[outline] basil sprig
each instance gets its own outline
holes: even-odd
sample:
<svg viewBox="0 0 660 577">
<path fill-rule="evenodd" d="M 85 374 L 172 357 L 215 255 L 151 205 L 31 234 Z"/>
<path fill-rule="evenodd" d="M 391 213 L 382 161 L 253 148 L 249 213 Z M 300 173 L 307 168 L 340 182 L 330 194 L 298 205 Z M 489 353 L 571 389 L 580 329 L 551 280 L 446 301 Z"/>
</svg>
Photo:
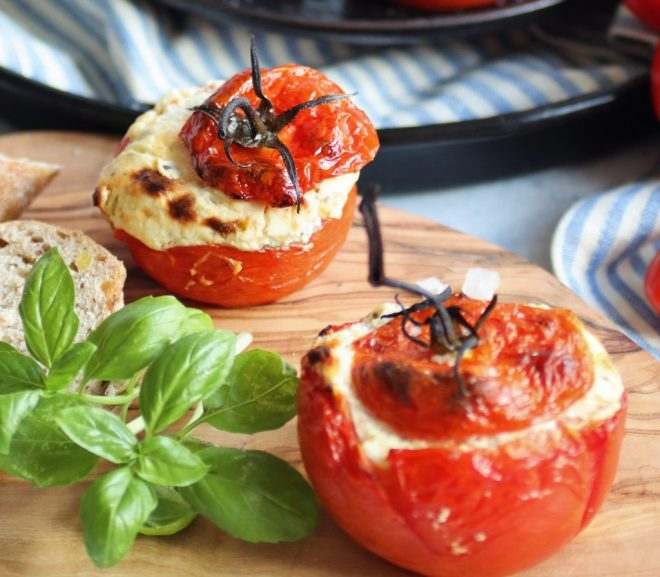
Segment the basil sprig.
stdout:
<svg viewBox="0 0 660 577">
<path fill-rule="evenodd" d="M 147 297 L 132 303 L 106 319 L 85 341 L 74 342 L 78 329 L 73 279 L 56 248 L 41 257 L 28 278 L 20 307 L 29 356 L 0 341 L 0 469 L 43 487 L 72 484 L 84 480 L 103 458 L 111 470 L 96 479 L 83 494 L 80 511 L 85 545 L 92 560 L 99 568 L 112 566 L 126 557 L 138 535 L 171 535 L 186 528 L 200 514 L 234 537 L 253 542 L 291 541 L 305 537 L 316 527 L 317 511 L 314 495 L 304 478 L 286 462 L 262 452 L 215 447 L 190 436 L 204 422 L 230 432 L 249 433 L 278 428 L 295 416 L 296 371 L 274 353 L 258 350 L 238 353 L 236 335 L 215 329 L 209 316 L 170 297 Z M 114 394 L 97 394 L 99 381 L 111 381 Z M 128 422 L 129 406 L 139 398 L 140 412 Z M 177 425 L 189 413 L 187 424 Z"/>
</svg>

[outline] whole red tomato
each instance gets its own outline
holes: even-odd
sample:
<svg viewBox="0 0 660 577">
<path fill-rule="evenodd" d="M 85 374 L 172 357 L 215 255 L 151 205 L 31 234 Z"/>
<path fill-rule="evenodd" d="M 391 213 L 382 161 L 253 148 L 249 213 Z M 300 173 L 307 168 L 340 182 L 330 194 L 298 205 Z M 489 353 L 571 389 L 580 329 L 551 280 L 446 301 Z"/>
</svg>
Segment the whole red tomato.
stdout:
<svg viewBox="0 0 660 577">
<path fill-rule="evenodd" d="M 626 6 L 631 10 L 647 25 L 660 31 L 660 0 L 626 0 Z"/>
<path fill-rule="evenodd" d="M 651 75 L 651 79 L 653 99 L 656 115 L 659 120 L 660 118 L 660 45 L 656 50 L 656 51 L 652 66 Z"/>
<path fill-rule="evenodd" d="M 500 303 L 480 329 L 480 344 L 465 357 L 460 369 L 468 391 L 462 390 L 454 377 L 452 355 L 437 355 L 403 335 L 400 318 L 378 325 L 364 323 L 327 329 L 303 360 L 298 425 L 301 450 L 307 472 L 324 506 L 347 533 L 373 552 L 398 565 L 431 577 L 502 577 L 535 564 L 568 543 L 593 518 L 613 480 L 623 435 L 626 406 L 625 393 L 601 346 L 587 343 L 578 319 L 571 312 Z M 595 413 L 579 402 L 597 378 L 605 380 L 612 400 L 606 411 Z M 487 304 L 455 296 L 446 306 L 458 306 L 469 323 L 474 323 Z M 427 326 L 416 338 L 428 340 Z M 414 320 L 423 321 L 423 311 Z"/>
<path fill-rule="evenodd" d="M 658 315 L 660 315 L 660 251 L 652 261 L 647 271 L 645 281 L 645 290 L 648 300 Z"/>
</svg>

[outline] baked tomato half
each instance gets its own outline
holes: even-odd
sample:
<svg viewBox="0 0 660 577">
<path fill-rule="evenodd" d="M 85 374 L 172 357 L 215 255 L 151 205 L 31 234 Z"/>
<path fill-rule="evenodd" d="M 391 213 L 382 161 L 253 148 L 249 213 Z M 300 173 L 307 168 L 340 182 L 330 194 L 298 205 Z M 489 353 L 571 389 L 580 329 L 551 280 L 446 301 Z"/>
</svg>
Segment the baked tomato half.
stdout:
<svg viewBox="0 0 660 577">
<path fill-rule="evenodd" d="M 452 11 L 492 6 L 496 4 L 498 0 L 398 0 L 399 4 L 430 11 Z"/>
<path fill-rule="evenodd" d="M 569 311 L 499 303 L 480 329 L 479 345 L 466 354 L 460 366 L 462 385 L 457 382 L 454 371 L 455 355 L 434 353 L 402 332 L 402 317 L 386 318 L 381 311 L 356 324 L 326 329 L 302 361 L 298 430 L 304 465 L 323 505 L 344 530 L 371 551 L 400 566 L 431 577 L 502 577 L 533 565 L 561 548 L 589 523 L 605 497 L 615 475 L 624 428 L 626 398 L 621 381 L 602 346 Z M 445 304 L 459 308 L 464 318 L 473 326 L 488 304 L 456 295 Z M 429 329 L 423 322 L 429 311 L 415 311 L 416 340 L 426 341 Z"/>
<path fill-rule="evenodd" d="M 652 261 L 647 271 L 645 279 L 645 290 L 648 300 L 657 314 L 660 315 L 660 251 Z"/>
<path fill-rule="evenodd" d="M 306 245 L 294 245 L 283 249 L 267 248 L 257 251 L 243 251 L 229 246 L 209 245 L 175 247 L 162 251 L 152 249 L 122 230 L 115 230 L 115 236 L 127 245 L 137 265 L 154 280 L 173 293 L 181 297 L 226 307 L 245 307 L 271 303 L 301 288 L 319 275 L 330 263 L 343 244 L 351 227 L 356 203 L 356 188 L 352 189 L 340 219 L 327 219 Z"/>
<path fill-rule="evenodd" d="M 660 0 L 626 0 L 625 2 L 626 6 L 638 16 L 644 23 L 660 32 Z"/>
</svg>

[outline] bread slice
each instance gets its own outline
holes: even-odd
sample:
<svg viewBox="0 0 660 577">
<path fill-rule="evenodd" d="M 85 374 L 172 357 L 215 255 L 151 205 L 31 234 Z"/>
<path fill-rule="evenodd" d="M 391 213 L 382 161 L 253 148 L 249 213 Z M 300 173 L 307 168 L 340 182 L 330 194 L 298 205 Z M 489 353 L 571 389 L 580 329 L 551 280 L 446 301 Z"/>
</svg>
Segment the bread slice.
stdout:
<svg viewBox="0 0 660 577">
<path fill-rule="evenodd" d="M 81 232 L 62 229 L 42 222 L 25 220 L 0 223 L 0 323 L 0 341 L 7 342 L 26 353 L 22 324 L 18 309 L 26 279 L 37 259 L 52 247 L 57 247 L 64 260 L 70 268 L 76 289 L 76 311 L 80 319 L 79 340 L 83 339 L 107 316 L 123 306 L 123 290 L 126 274 L 123 264 L 103 247 Z"/>
<path fill-rule="evenodd" d="M 59 172 L 60 168 L 56 165 L 24 159 L 12 158 L 0 154 L 0 222 L 11 220 L 19 217 L 25 209 Z"/>
</svg>

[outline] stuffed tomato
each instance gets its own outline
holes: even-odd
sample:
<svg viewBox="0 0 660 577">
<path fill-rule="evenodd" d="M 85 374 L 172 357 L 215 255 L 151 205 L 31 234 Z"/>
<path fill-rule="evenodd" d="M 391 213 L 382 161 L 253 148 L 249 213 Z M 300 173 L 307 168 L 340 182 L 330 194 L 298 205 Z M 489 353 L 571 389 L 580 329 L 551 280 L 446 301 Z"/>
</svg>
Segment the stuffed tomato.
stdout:
<svg viewBox="0 0 660 577">
<path fill-rule="evenodd" d="M 626 398 L 622 383 L 601 344 L 588 332 L 572 312 L 529 305 L 497 304 L 485 319 L 488 303 L 454 294 L 446 303 L 447 318 L 461 319 L 461 326 L 478 329 L 478 344 L 463 355 L 459 368 L 456 352 L 442 352 L 423 345 L 430 340 L 428 320 L 434 307 L 427 303 L 401 317 L 398 307 L 388 306 L 360 322 L 326 329 L 303 360 L 299 407 L 299 439 L 305 466 L 323 505 L 345 531 L 371 551 L 400 566 L 433 577 L 501 577 L 533 565 L 560 549 L 591 521 L 614 479 L 624 428 Z"/>
<path fill-rule="evenodd" d="M 225 82 L 177 92 L 165 98 L 131 125 L 115 158 L 103 169 L 95 194 L 95 203 L 110 222 L 118 238 L 126 243 L 137 264 L 150 276 L 177 296 L 232 308 L 270 303 L 304 286 L 325 269 L 344 242 L 352 223 L 356 197 L 356 184 L 361 168 L 374 158 L 379 145 L 375 129 L 367 117 L 337 85 L 318 71 L 296 64 L 261 70 L 253 47 L 252 68 Z"/>
</svg>

